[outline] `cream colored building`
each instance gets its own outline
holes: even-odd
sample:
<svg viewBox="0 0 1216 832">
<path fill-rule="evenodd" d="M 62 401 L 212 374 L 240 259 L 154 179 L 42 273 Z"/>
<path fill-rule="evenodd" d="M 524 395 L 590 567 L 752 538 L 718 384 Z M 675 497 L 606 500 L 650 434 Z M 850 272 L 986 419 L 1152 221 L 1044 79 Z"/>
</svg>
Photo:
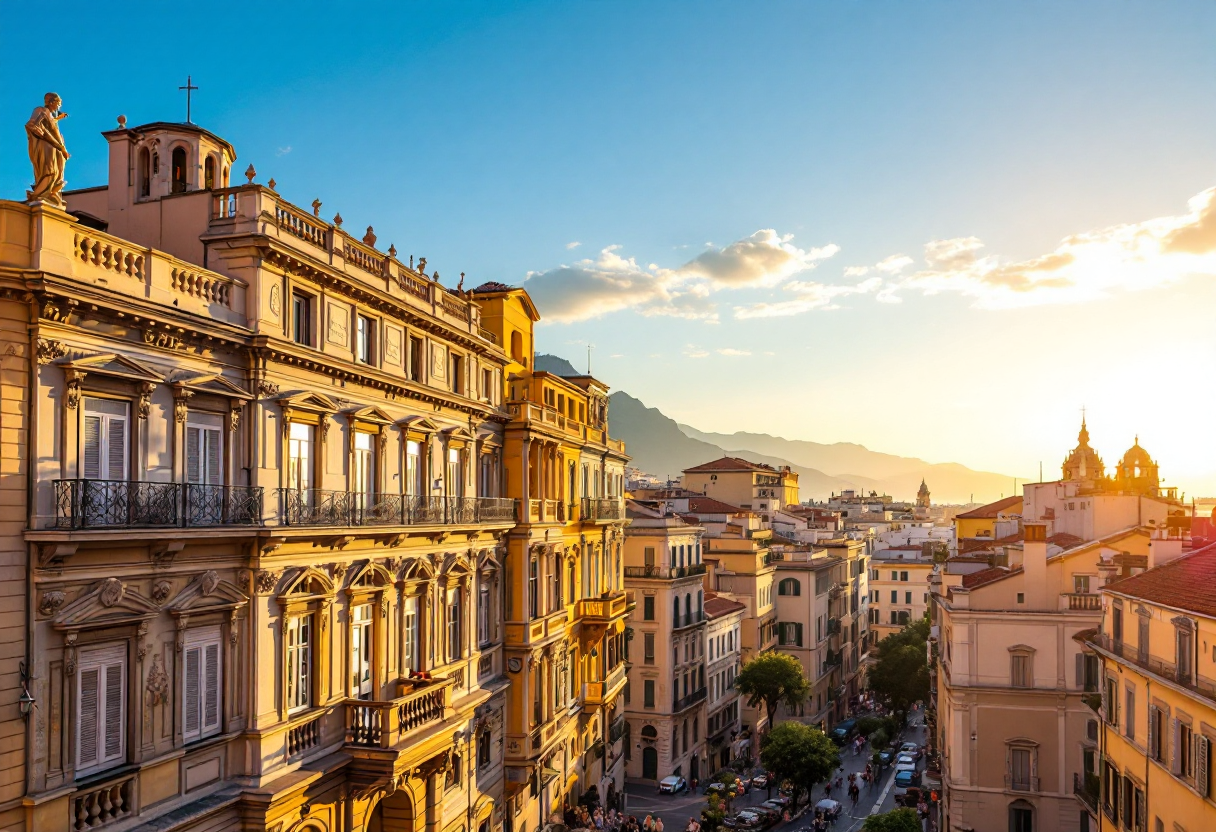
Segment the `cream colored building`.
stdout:
<svg viewBox="0 0 1216 832">
<path fill-rule="evenodd" d="M 706 752 L 706 714 L 707 684 L 706 629 L 701 542 L 702 530 L 657 502 L 628 500 L 626 513 L 630 523 L 625 536 L 625 581 L 634 598 L 628 694 L 626 708 L 627 775 L 650 784 L 670 775 L 699 778 L 710 772 Z"/>
<path fill-rule="evenodd" d="M 875 643 L 900 630 L 909 623 L 924 618 L 929 604 L 929 579 L 934 567 L 934 558 L 925 555 L 925 547 L 920 545 L 894 546 L 874 551 L 870 557 L 869 581 L 870 603 L 869 607 L 871 642 Z"/>
<path fill-rule="evenodd" d="M 607 438 L 606 389 L 592 378 L 546 381 L 529 373 L 534 309 L 521 291 L 454 292 L 368 232 L 359 237 L 284 199 L 271 183 L 228 186 L 236 154 L 231 144 L 192 124 L 127 125 L 104 133 L 110 149 L 109 184 L 66 194 L 69 214 L 42 204 L 0 203 L 0 338 L 8 338 L 1 392 L 6 403 L 29 402 L 3 434 L 6 461 L 27 479 L 32 500 L 5 539 L 28 579 L 29 631 L 7 634 L 24 652 L 33 703 L 23 732 L 28 748 L 6 745 L 0 828 L 39 830 L 131 828 L 477 832 L 534 828 L 563 799 L 622 781 L 618 740 L 608 733 L 624 683 L 623 619 L 628 613 L 620 562 L 622 447 Z M 564 408 L 511 394 L 525 384 L 562 390 Z M 549 569 L 543 587 L 527 557 Z M 557 466 L 564 450 L 583 471 Z"/>
<path fill-rule="evenodd" d="M 733 457 L 723 458 L 687 469 L 683 472 L 682 485 L 686 489 L 741 508 L 755 511 L 771 522 L 771 514 L 799 502 L 798 475 L 787 467 L 778 468 Z"/>
<path fill-rule="evenodd" d="M 709 592 L 704 600 L 707 622 L 706 635 L 707 697 L 706 738 L 708 766 L 704 774 L 708 775 L 727 766 L 738 754 L 743 740 L 736 740 L 742 728 L 739 692 L 733 683 L 741 667 L 740 654 L 740 642 L 746 605 Z"/>
</svg>

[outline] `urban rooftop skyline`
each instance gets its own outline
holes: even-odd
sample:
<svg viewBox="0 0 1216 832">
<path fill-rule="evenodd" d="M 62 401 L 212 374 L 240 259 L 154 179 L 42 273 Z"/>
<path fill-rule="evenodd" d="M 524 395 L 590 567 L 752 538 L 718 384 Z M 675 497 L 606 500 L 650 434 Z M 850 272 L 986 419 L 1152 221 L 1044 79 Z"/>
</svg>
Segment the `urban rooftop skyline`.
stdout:
<svg viewBox="0 0 1216 832">
<path fill-rule="evenodd" d="M 343 211 L 348 228 L 374 226 L 381 243 L 427 259 L 448 287 L 494 280 L 527 288 L 543 314 L 536 347 L 583 365 L 591 343 L 595 375 L 676 419 L 710 432 L 752 431 L 820 442 L 854 441 L 876 450 L 1034 479 L 1057 468 L 1086 407 L 1093 444 L 1109 464 L 1138 438 L 1161 463 L 1164 480 L 1194 496 L 1216 493 L 1216 443 L 1206 425 L 1212 394 L 1205 379 L 1216 353 L 1204 313 L 1215 299 L 1216 110 L 1210 106 L 1216 9 L 1195 2 L 1152 7 L 1030 3 L 1015 6 L 771 4 L 763 15 L 735 4 L 518 4 L 371 6 L 362 17 L 282 16 L 268 7 L 243 10 L 241 27 L 273 52 L 276 71 L 251 73 L 247 64 L 169 39 L 148 39 L 139 73 L 68 48 L 33 73 L 16 47 L 4 51 L 0 114 L 17 124 L 48 88 L 64 98 L 68 189 L 102 184 L 106 179 L 104 131 L 125 114 L 130 124 L 185 119 L 185 78 L 193 78 L 192 120 L 236 145 L 236 172 L 251 164 L 299 206 L 320 198 L 325 218 Z M 58 25 L 61 44 L 119 42 L 138 16 L 133 6 L 98 19 L 69 2 Z M 0 187 L 14 195 L 28 187 L 28 164 L 20 151 L 0 155 Z M 38 20 L 34 6 L 7 8 L 9 46 Z M 736 386 L 783 406 L 758 409 Z"/>
</svg>

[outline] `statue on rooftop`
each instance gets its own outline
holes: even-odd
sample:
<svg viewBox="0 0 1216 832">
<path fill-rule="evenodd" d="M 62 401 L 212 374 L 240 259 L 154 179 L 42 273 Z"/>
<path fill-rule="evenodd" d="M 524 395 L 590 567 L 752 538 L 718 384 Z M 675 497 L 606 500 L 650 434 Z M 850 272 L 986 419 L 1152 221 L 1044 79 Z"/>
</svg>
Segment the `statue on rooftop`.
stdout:
<svg viewBox="0 0 1216 832">
<path fill-rule="evenodd" d="M 65 163 L 69 156 L 57 123 L 68 115 L 59 111 L 62 101 L 57 94 L 51 92 L 44 95 L 44 106 L 35 108 L 26 126 L 30 159 L 33 167 L 35 180 L 31 190 L 27 190 L 27 200 L 45 202 L 59 208 L 67 207 L 61 195 L 65 184 Z"/>
</svg>

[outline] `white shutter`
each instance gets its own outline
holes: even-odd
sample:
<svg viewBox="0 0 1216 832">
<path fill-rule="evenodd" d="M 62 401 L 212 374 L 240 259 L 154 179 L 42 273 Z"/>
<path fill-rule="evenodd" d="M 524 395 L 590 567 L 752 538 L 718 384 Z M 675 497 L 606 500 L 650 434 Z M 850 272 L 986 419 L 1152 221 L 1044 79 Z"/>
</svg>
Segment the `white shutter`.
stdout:
<svg viewBox="0 0 1216 832">
<path fill-rule="evenodd" d="M 183 714 L 183 738 L 188 741 L 211 735 L 219 731 L 221 711 L 221 671 L 220 630 L 218 626 L 191 629 L 187 634 L 184 661 L 183 681 L 184 687 L 182 702 Z"/>
<path fill-rule="evenodd" d="M 1078 653 L 1076 656 L 1076 684 L 1077 688 L 1082 689 L 1084 688 L 1085 677 L 1084 660 L 1085 658 L 1083 653 Z"/>
<path fill-rule="evenodd" d="M 106 478 L 113 480 L 126 480 L 126 450 L 127 420 L 125 414 L 121 416 L 110 416 L 107 421 L 106 430 L 107 449 L 106 460 L 107 468 Z"/>
<path fill-rule="evenodd" d="M 186 470 L 187 482 L 197 484 L 202 482 L 201 476 L 202 472 L 200 463 L 201 455 L 200 445 L 202 432 L 200 428 L 189 424 L 186 429 Z"/>
<path fill-rule="evenodd" d="M 84 418 L 84 442 L 83 465 L 83 477 L 87 479 L 101 479 L 101 426 L 102 416 L 86 414 Z"/>
<path fill-rule="evenodd" d="M 201 647 L 189 647 L 184 652 L 183 722 L 183 735 L 186 740 L 196 739 L 199 735 L 200 663 Z"/>
<path fill-rule="evenodd" d="M 114 765 L 122 761 L 125 755 L 126 645 L 120 644 L 81 651 L 78 668 L 77 729 L 77 775 Z"/>
<path fill-rule="evenodd" d="M 213 642 L 205 646 L 203 660 L 203 715 L 202 726 L 204 733 L 211 733 L 219 730 L 220 724 L 220 650 L 218 642 Z"/>
</svg>

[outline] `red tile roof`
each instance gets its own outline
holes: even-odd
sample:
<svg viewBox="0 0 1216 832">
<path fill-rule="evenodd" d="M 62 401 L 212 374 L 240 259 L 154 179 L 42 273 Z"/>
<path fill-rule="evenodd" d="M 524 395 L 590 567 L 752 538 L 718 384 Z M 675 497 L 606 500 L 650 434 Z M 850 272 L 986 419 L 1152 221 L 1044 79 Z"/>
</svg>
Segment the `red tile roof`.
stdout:
<svg viewBox="0 0 1216 832">
<path fill-rule="evenodd" d="M 689 497 L 689 511 L 701 514 L 749 514 L 751 511 L 709 497 Z"/>
<path fill-rule="evenodd" d="M 745 604 L 726 598 L 714 595 L 711 595 L 704 600 L 703 608 L 707 618 L 711 619 L 719 617 L 735 612 L 747 609 Z"/>
<path fill-rule="evenodd" d="M 717 460 L 686 469 L 684 473 L 693 472 L 727 470 L 731 471 L 750 470 L 777 471 L 771 466 L 754 463 L 741 458 L 729 457 L 723 457 Z"/>
<path fill-rule="evenodd" d="M 962 581 L 962 587 L 971 590 L 991 583 L 1021 572 L 1022 568 L 1020 566 L 1013 569 L 998 566 L 978 571 L 974 573 L 964 575 Z"/>
<path fill-rule="evenodd" d="M 1022 496 L 1013 496 L 985 505 L 973 510 L 956 515 L 956 519 L 979 519 L 994 518 L 1003 512 L 1007 512 L 1015 506 L 1020 506 L 1023 500 Z"/>
<path fill-rule="evenodd" d="M 1193 612 L 1210 617 L 1216 617 L 1216 544 L 1212 544 L 1175 560 L 1133 576 L 1119 579 L 1107 584 L 1103 589 L 1122 595 Z"/>
</svg>

